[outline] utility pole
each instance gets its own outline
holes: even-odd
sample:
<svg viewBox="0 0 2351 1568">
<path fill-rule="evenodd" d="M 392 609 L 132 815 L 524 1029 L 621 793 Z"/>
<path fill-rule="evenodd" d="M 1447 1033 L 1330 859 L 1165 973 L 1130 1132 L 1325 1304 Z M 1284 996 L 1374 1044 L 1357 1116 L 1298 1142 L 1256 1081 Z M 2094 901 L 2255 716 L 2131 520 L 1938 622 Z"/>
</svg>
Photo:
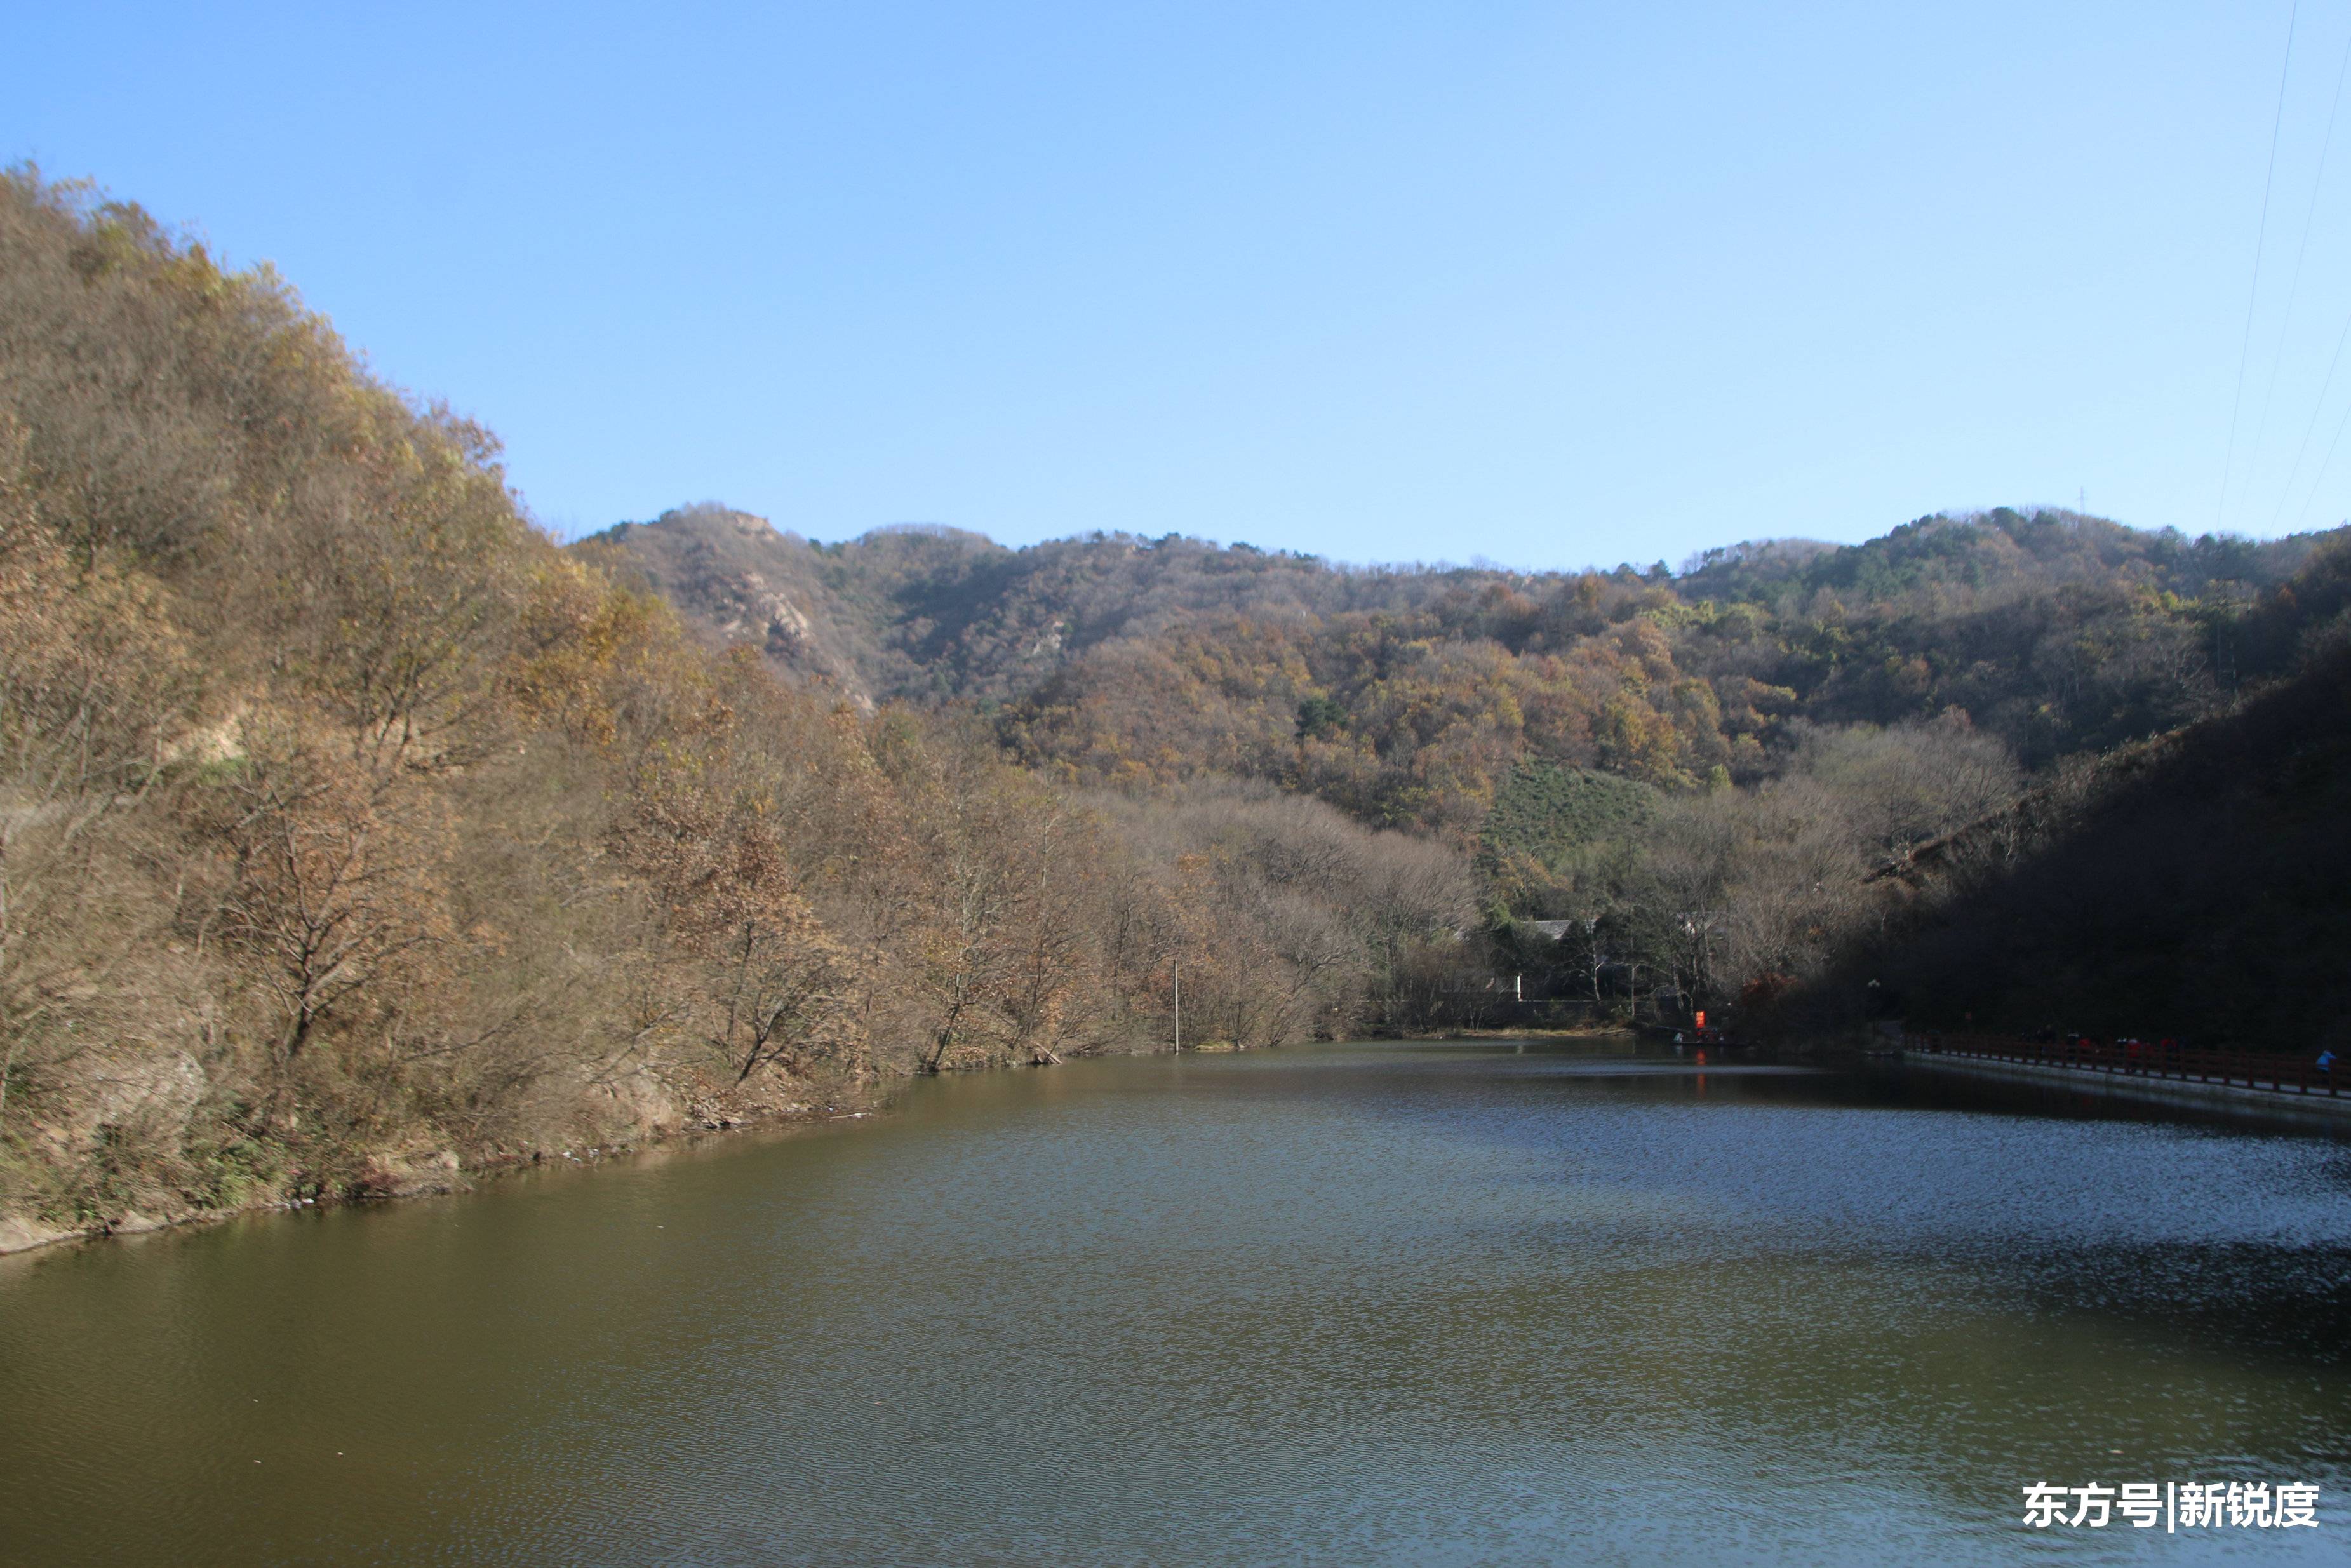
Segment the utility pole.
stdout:
<svg viewBox="0 0 2351 1568">
<path fill-rule="evenodd" d="M 1174 1038 L 1172 1051 L 1180 1054 L 1181 1017 L 1180 958 L 1174 962 Z"/>
</svg>

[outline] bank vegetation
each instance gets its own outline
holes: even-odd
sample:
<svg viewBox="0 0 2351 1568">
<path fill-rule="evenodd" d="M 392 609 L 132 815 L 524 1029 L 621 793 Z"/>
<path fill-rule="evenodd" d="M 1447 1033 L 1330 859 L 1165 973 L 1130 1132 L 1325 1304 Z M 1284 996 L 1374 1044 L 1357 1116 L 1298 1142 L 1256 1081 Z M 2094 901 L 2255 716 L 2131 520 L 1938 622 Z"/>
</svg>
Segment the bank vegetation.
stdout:
<svg viewBox="0 0 2351 1568">
<path fill-rule="evenodd" d="M 1197 1028 L 1251 1046 L 1359 1028 L 1395 1010 L 1398 982 L 1475 921 L 1473 885 L 1459 858 L 1356 823 L 1328 806 L 1232 784 L 1147 811 L 1050 780 L 1008 760 L 984 725 L 791 685 L 750 653 L 710 646 L 621 563 L 559 549 L 521 510 L 483 428 L 383 384 L 266 268 L 234 273 L 136 210 L 18 171 L 0 187 L 0 1211 L 54 1228 L 411 1187 L 460 1167 L 845 1102 L 897 1075 L 1153 1047 L 1169 1037 L 1176 963 Z"/>
<path fill-rule="evenodd" d="M 820 545 L 713 504 L 560 547 L 531 521 L 479 424 L 383 383 L 266 267 L 235 271 L 134 208 L 20 170 L 0 180 L 0 1218 L 23 1235 L 434 1186 L 476 1166 L 862 1101 L 904 1076 L 1165 1046 L 1180 964 L 1186 1040 L 1252 1047 L 1372 1030 L 1728 1018 L 1742 1031 L 1817 1040 L 1884 1019 L 2073 1026 L 2276 1047 L 2346 930 L 2342 664 L 2351 561 L 2341 535 L 2189 539 L 2049 508 L 1925 517 L 1860 547 L 1764 540 L 1652 567 L 1535 574 L 1471 567 L 1350 568 L 1247 545 L 1102 534 L 1013 551 L 950 529 L 899 529 Z"/>
</svg>

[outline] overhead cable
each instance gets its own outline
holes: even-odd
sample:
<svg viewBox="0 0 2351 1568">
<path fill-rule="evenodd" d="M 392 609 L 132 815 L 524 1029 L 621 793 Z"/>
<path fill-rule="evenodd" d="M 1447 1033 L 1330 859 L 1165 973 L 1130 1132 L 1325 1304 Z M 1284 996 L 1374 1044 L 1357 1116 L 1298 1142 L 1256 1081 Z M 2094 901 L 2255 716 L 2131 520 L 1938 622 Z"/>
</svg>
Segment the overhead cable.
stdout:
<svg viewBox="0 0 2351 1568">
<path fill-rule="evenodd" d="M 2351 406 L 2347 406 L 2319 468 L 2314 477 L 2313 485 L 2296 518 L 2295 530 L 2299 531 L 2334 460 L 2346 427 L 2351 427 Z"/>
<path fill-rule="evenodd" d="M 2331 101 L 2319 158 L 2286 298 L 2262 408 L 2249 456 L 2249 492 L 2253 475 L 2257 473 L 2287 340 L 2310 236 L 2324 183 L 2346 73 L 2351 73 L 2351 37 L 2347 37 Z M 2302 455 L 2297 452 L 2294 470 L 2291 470 L 2278 504 L 2279 512 L 2285 507 Z M 2319 402 L 2323 406 L 2326 389 L 2323 385 Z M 2313 423 L 2319 416 L 2314 409 Z M 2331 383 L 2332 365 L 2327 377 Z"/>
<path fill-rule="evenodd" d="M 2290 14 L 2284 61 L 2282 68 L 2257 234 L 2253 274 L 2241 349 L 2241 362 L 2236 382 L 2220 492 L 2216 512 L 2216 529 L 2224 522 L 2226 500 L 2233 467 L 2234 446 L 2241 417 L 2243 385 L 2250 357 L 2250 347 L 2265 243 L 2267 217 L 2273 183 L 2274 170 L 2300 0 L 2295 0 Z"/>
</svg>

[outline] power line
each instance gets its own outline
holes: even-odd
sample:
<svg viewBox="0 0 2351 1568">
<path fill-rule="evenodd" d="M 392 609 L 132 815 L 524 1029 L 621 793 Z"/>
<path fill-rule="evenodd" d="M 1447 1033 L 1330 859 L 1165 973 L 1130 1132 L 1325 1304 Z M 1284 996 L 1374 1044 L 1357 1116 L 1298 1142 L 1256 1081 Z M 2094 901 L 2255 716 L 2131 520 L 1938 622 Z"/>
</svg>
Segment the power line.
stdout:
<svg viewBox="0 0 2351 1568">
<path fill-rule="evenodd" d="M 2230 479 L 2232 472 L 2234 445 L 2241 416 L 2243 382 L 2250 358 L 2250 346 L 2265 242 L 2267 214 L 2270 204 L 2294 38 L 2298 19 L 2299 0 L 2295 0 L 2290 14 L 2285 56 L 2282 69 L 2257 235 L 2256 255 L 2243 335 L 2219 505 L 2216 508 L 2216 530 L 2222 524 Z"/>
<path fill-rule="evenodd" d="M 2319 469 L 2314 478 L 2313 486 L 2296 519 L 2295 529 L 2299 531 L 2332 464 L 2346 427 L 2351 427 L 2351 406 L 2347 405 Z"/>
<path fill-rule="evenodd" d="M 2262 413 L 2249 458 L 2249 486 L 2252 471 L 2257 471 L 2283 356 L 2314 215 L 2323 190 L 2324 176 L 2329 156 L 2346 73 L 2351 73 L 2351 37 L 2347 41 L 2332 98 L 2320 155 L 2300 239 Z M 2278 507 L 2282 510 L 2292 487 L 2294 476 L 2291 471 Z"/>
<path fill-rule="evenodd" d="M 2283 491 L 2271 520 L 2270 528 L 2273 532 L 2286 507 L 2312 436 L 2322 415 L 2325 401 L 2346 343 L 2351 343 L 2351 318 L 2346 318 L 2343 330 L 2339 335 L 2316 402 L 2299 446 Z M 2325 470 L 2322 464 L 2321 476 Z M 2333 450 L 2330 445 L 2329 462 Z"/>
</svg>

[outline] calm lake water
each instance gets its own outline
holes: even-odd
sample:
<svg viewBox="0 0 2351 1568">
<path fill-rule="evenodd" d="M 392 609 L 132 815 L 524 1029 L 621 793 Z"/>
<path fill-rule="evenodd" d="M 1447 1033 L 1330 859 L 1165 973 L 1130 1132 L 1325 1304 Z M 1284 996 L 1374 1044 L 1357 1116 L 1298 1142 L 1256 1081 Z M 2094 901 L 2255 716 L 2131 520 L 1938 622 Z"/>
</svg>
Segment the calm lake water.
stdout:
<svg viewBox="0 0 2351 1568">
<path fill-rule="evenodd" d="M 2346 1560 L 2351 1532 L 2351 1144 L 2133 1116 L 2029 1092 L 1681 1061 L 1611 1048 L 1479 1044 L 1325 1046 L 1236 1057 L 1117 1060 L 919 1084 L 890 1116 L 495 1184 L 458 1199 L 296 1215 L 0 1260 L 0 1561 L 165 1563 L 1261 1564 Z M 2322 1528 L 2284 1531 L 2025 1531 L 2022 1484 L 2199 1480 L 2318 1481 Z"/>
</svg>

